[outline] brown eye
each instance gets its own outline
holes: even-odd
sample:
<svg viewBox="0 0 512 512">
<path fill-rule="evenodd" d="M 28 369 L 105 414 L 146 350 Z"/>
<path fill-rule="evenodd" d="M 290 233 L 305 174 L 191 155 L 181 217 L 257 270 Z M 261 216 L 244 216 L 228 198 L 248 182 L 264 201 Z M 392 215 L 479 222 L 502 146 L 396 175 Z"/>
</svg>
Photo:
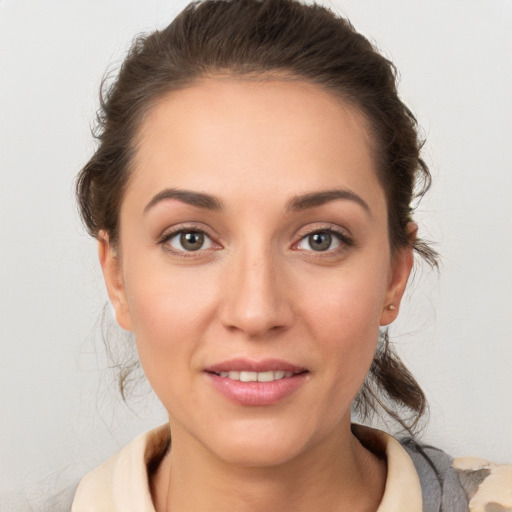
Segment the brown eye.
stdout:
<svg viewBox="0 0 512 512">
<path fill-rule="evenodd" d="M 204 233 L 200 231 L 190 230 L 192 231 L 183 231 L 176 233 L 168 239 L 168 243 L 174 250 L 186 252 L 192 252 L 210 248 L 213 246 L 212 240 Z"/>
<path fill-rule="evenodd" d="M 317 251 L 325 251 L 329 249 L 331 245 L 332 241 L 332 236 L 328 233 L 315 233 L 308 236 L 308 243 L 312 250 Z"/>
<path fill-rule="evenodd" d="M 183 248 L 189 251 L 195 251 L 201 249 L 204 243 L 204 234 L 197 232 L 189 232 L 187 233 L 181 233 L 180 238 L 180 242 Z"/>
<path fill-rule="evenodd" d="M 298 249 L 307 251 L 322 252 L 331 251 L 339 247 L 343 244 L 349 244 L 349 241 L 342 235 L 332 231 L 318 231 L 309 234 L 301 239 L 297 246 Z"/>
</svg>

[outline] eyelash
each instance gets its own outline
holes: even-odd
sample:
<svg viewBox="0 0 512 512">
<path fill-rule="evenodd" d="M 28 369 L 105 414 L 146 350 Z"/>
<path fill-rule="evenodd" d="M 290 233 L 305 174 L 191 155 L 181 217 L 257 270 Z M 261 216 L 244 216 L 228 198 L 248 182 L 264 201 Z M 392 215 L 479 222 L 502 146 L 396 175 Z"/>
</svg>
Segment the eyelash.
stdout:
<svg viewBox="0 0 512 512">
<path fill-rule="evenodd" d="M 300 240 L 292 246 L 298 250 L 303 250 L 306 252 L 310 253 L 316 257 L 326 257 L 336 255 L 340 252 L 355 245 L 353 239 L 345 232 L 329 226 L 330 227 L 317 227 L 301 235 Z M 299 244 L 306 240 L 314 234 L 328 234 L 339 242 L 339 246 L 332 249 L 328 249 L 324 251 L 318 251 L 298 248 Z"/>
<path fill-rule="evenodd" d="M 172 239 L 180 235 L 193 233 L 204 236 L 212 245 L 221 248 L 220 244 L 216 243 L 213 239 L 204 229 L 193 226 L 183 227 L 167 232 L 159 239 L 157 243 L 162 246 L 164 250 L 173 254 L 179 257 L 184 257 L 184 258 L 197 256 L 196 253 L 200 253 L 206 250 L 212 250 L 211 246 L 205 249 L 201 248 L 195 251 L 188 251 L 185 249 L 177 249 L 171 246 L 169 243 Z M 217 250 L 217 248 L 213 248 L 213 250 Z"/>
<path fill-rule="evenodd" d="M 182 227 L 166 233 L 159 239 L 157 243 L 162 246 L 164 250 L 173 254 L 179 257 L 195 257 L 200 253 L 207 250 L 216 250 L 223 247 L 214 241 L 212 237 L 203 229 L 193 226 L 188 227 Z M 345 233 L 339 230 L 329 226 L 330 227 L 320 227 L 313 229 L 301 235 L 300 239 L 292 245 L 293 249 L 310 253 L 316 257 L 334 255 L 354 245 L 352 238 Z M 177 249 L 169 245 L 169 242 L 179 235 L 193 233 L 204 236 L 215 248 L 210 247 L 197 249 L 196 251 L 189 251 L 185 249 Z M 315 234 L 330 235 L 339 242 L 339 246 L 332 249 L 328 249 L 324 251 L 316 251 L 312 249 L 301 249 L 297 246 Z"/>
</svg>

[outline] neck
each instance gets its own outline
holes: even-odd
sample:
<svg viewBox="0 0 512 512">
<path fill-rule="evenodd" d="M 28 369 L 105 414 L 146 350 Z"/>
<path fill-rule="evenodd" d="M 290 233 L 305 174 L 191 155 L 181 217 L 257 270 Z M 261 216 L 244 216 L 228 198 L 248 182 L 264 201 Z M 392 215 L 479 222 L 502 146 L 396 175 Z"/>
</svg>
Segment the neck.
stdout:
<svg viewBox="0 0 512 512">
<path fill-rule="evenodd" d="M 264 467 L 255 467 L 229 463 L 218 458 L 194 440 L 184 444 L 173 434 L 173 446 L 161 463 L 154 477 L 152 484 L 156 512 L 231 510 L 246 512 L 270 510 L 301 512 L 316 510 L 327 512 L 338 512 L 348 510 L 352 512 L 376 512 L 384 491 L 386 469 L 385 462 L 362 446 L 348 428 L 345 436 L 336 436 L 334 442 L 327 442 L 310 448 L 286 463 Z"/>
</svg>

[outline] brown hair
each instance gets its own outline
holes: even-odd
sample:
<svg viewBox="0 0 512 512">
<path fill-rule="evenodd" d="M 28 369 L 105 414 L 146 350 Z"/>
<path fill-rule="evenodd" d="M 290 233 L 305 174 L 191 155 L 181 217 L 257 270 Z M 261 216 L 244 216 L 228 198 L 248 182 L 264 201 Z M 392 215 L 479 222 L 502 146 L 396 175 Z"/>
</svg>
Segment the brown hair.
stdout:
<svg viewBox="0 0 512 512">
<path fill-rule="evenodd" d="M 293 0 L 208 0 L 189 4 L 167 28 L 136 39 L 112 85 L 103 84 L 96 136 L 99 142 L 97 150 L 77 178 L 77 194 L 81 215 L 90 234 L 97 237 L 100 230 L 108 232 L 111 242 L 117 242 L 120 206 L 130 173 L 130 165 L 135 148 L 134 138 L 142 117 L 162 95 L 188 86 L 208 76 L 222 74 L 247 77 L 256 80 L 275 75 L 317 84 L 356 107 L 366 118 L 372 140 L 378 177 L 386 193 L 391 250 L 409 245 L 406 226 L 411 219 L 413 200 L 426 192 L 430 185 L 430 172 L 420 156 L 420 142 L 415 118 L 399 98 L 396 89 L 396 72 L 392 63 L 381 55 L 348 21 L 317 5 L 305 5 Z M 368 377 L 354 404 L 364 417 L 381 408 L 408 430 L 416 424 L 426 408 L 426 399 L 420 387 L 390 347 L 387 332 L 384 331 Z M 418 239 L 412 242 L 416 252 L 432 265 L 436 267 L 436 253 L 424 242 Z M 402 406 L 412 412 L 408 420 L 401 417 Z"/>
</svg>

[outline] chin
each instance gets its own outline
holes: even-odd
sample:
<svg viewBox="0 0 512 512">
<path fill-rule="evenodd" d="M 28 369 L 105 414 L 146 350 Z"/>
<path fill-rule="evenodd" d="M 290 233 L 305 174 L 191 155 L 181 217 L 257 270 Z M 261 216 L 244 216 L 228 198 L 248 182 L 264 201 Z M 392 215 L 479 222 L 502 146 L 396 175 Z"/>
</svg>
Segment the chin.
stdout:
<svg viewBox="0 0 512 512">
<path fill-rule="evenodd" d="M 247 421 L 242 425 L 237 425 L 233 428 L 225 428 L 214 437 L 210 439 L 212 451 L 218 458 L 230 464 L 248 467 L 276 467 L 290 462 L 298 457 L 308 449 L 311 445 L 316 444 L 317 433 L 306 425 L 296 420 L 293 425 L 278 424 L 274 421 L 270 422 Z"/>
</svg>

